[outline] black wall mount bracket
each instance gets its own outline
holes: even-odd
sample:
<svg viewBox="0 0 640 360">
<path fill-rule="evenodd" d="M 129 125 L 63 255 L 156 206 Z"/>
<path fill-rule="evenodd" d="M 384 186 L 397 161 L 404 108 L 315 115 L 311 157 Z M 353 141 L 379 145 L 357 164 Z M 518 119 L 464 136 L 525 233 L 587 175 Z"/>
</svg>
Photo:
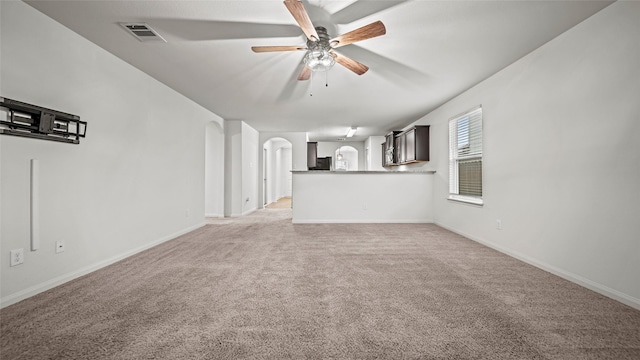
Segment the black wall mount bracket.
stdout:
<svg viewBox="0 0 640 360">
<path fill-rule="evenodd" d="M 87 124 L 86 122 L 80 120 L 79 116 L 30 104 L 2 97 L 0 97 L 0 134 L 7 135 L 78 144 L 81 137 L 85 137 Z"/>
</svg>

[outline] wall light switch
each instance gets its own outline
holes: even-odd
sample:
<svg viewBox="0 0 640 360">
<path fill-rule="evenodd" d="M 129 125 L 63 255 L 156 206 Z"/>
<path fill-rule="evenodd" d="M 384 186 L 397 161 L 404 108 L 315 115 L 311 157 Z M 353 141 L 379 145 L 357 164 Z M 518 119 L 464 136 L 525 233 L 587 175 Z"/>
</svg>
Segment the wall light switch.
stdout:
<svg viewBox="0 0 640 360">
<path fill-rule="evenodd" d="M 65 245 L 64 241 L 57 241 L 56 243 L 56 247 L 55 251 L 56 253 L 60 253 L 65 251 Z"/>
</svg>

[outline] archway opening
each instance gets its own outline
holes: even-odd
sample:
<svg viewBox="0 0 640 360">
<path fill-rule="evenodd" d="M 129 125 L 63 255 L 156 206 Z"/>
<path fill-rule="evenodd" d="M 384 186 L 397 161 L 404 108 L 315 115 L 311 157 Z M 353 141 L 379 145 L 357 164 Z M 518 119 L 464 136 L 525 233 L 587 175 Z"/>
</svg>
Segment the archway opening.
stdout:
<svg viewBox="0 0 640 360">
<path fill-rule="evenodd" d="M 334 160 L 334 170 L 339 171 L 357 171 L 359 166 L 358 161 L 358 150 L 351 146 L 342 146 L 335 151 Z"/>
</svg>

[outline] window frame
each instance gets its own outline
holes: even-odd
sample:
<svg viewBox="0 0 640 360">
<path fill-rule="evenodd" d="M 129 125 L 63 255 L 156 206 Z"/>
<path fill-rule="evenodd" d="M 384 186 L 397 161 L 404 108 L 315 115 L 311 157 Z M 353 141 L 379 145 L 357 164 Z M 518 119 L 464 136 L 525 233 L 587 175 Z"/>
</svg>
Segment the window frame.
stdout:
<svg viewBox="0 0 640 360">
<path fill-rule="evenodd" d="M 484 181 L 484 176 L 482 164 L 484 155 L 482 146 L 483 140 L 483 118 L 482 105 L 478 105 L 462 113 L 450 118 L 448 122 L 449 148 L 449 183 L 448 200 L 482 206 L 484 203 L 483 195 Z M 479 184 L 480 196 L 459 194 L 459 183 L 460 179 L 459 168 L 459 162 L 480 160 L 480 179 Z M 465 143 L 460 146 L 458 126 L 460 121 L 467 118 L 466 125 L 467 129 L 464 135 Z M 473 136 L 472 132 L 472 125 L 479 127 L 480 136 Z M 479 110 L 479 119 L 474 120 L 479 124 L 472 124 L 472 117 L 478 112 Z M 460 157 L 459 158 L 461 149 L 472 154 Z M 474 153 L 471 153 L 472 142 L 475 137 L 476 140 Z"/>
</svg>

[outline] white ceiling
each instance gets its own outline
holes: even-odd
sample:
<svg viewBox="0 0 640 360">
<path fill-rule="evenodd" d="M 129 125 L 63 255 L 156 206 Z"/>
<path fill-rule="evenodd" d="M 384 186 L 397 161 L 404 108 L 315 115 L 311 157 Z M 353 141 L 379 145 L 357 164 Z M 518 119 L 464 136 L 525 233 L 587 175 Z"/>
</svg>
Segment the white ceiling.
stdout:
<svg viewBox="0 0 640 360">
<path fill-rule="evenodd" d="M 473 86 L 607 6 L 612 1 L 425 1 L 347 1 L 303 0 L 314 26 L 325 26 L 333 37 L 380 19 L 388 29 L 386 35 L 339 48 L 341 53 L 370 67 L 368 72 L 360 77 L 337 64 L 328 74 L 329 87 L 325 87 L 324 74 L 320 73 L 311 81 L 296 81 L 304 52 L 253 53 L 250 46 L 283 45 L 305 45 L 304 36 L 291 15 L 280 0 L 242 1 L 119 1 L 53 1 L 25 1 L 79 34 L 145 72 L 225 119 L 244 121 L 259 131 L 307 131 L 311 141 L 332 141 L 344 136 L 349 126 L 359 126 L 355 141 L 404 127 L 458 94 Z M 119 22 L 146 22 L 163 36 L 168 42 L 140 42 L 119 26 Z"/>
</svg>

